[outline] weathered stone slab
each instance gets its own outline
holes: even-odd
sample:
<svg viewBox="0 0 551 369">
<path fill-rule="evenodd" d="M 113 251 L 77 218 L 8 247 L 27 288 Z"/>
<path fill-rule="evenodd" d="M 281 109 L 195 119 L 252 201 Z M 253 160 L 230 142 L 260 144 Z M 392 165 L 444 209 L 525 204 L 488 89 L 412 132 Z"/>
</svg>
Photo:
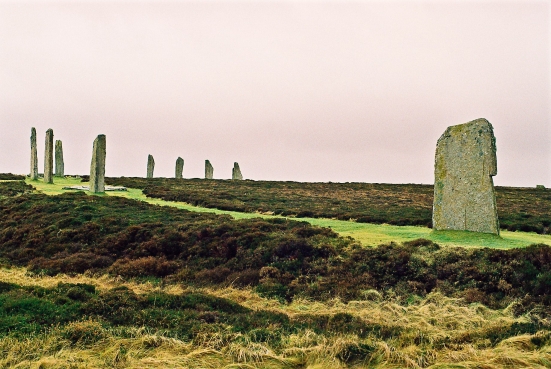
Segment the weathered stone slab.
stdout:
<svg viewBox="0 0 551 369">
<path fill-rule="evenodd" d="M 232 169 L 232 180 L 243 180 L 243 178 L 242 174 L 240 170 L 239 164 L 236 162 L 234 162 L 234 166 Z"/>
<path fill-rule="evenodd" d="M 88 186 L 68 186 L 66 187 L 62 187 L 63 190 L 70 190 L 85 191 L 89 191 L 90 187 Z M 128 191 L 126 187 L 120 186 L 105 186 L 104 190 L 106 191 L 104 192 L 111 191 Z"/>
<path fill-rule="evenodd" d="M 148 156 L 147 169 L 147 177 L 145 178 L 153 178 L 155 162 L 153 156 L 149 154 Z"/>
<path fill-rule="evenodd" d="M 54 142 L 53 137 L 54 137 L 52 128 L 46 131 L 45 148 L 44 171 L 44 183 L 53 183 L 53 148 Z"/>
<path fill-rule="evenodd" d="M 56 140 L 55 143 L 55 176 L 58 177 L 64 177 L 64 165 L 63 154 L 62 141 L 60 140 Z"/>
<path fill-rule="evenodd" d="M 485 119 L 478 119 L 464 124 L 448 127 L 437 143 L 435 158 L 435 176 L 433 214 L 433 230 L 463 230 L 487 233 L 499 234 L 499 226 L 493 181 L 492 177 L 497 174 L 496 144 L 492 125 Z"/>
<path fill-rule="evenodd" d="M 205 179 L 213 179 L 213 167 L 210 162 L 209 160 L 205 160 Z"/>
<path fill-rule="evenodd" d="M 105 186 L 105 191 L 128 191 L 126 187 L 122 186 Z"/>
<path fill-rule="evenodd" d="M 180 157 L 178 157 L 176 161 L 175 170 L 175 178 L 181 179 L 182 177 L 183 179 L 183 174 L 184 160 Z"/>
<path fill-rule="evenodd" d="M 30 137 L 31 144 L 31 150 L 30 171 L 30 179 L 33 180 L 37 180 L 38 178 L 38 169 L 37 148 L 36 131 L 35 127 L 31 127 L 31 139 Z"/>
<path fill-rule="evenodd" d="M 91 165 L 90 170 L 90 184 L 89 188 L 91 192 L 96 193 L 101 193 L 105 192 L 105 174 L 106 152 L 106 136 L 100 133 L 94 141 L 93 145 L 93 149 Z"/>
</svg>

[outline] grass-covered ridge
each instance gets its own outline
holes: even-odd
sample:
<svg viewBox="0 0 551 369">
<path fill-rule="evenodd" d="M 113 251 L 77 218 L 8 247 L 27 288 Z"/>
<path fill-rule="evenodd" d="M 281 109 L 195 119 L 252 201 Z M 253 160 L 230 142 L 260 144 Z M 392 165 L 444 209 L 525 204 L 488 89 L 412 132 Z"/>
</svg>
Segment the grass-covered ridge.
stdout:
<svg viewBox="0 0 551 369">
<path fill-rule="evenodd" d="M 108 178 L 107 183 L 142 189 L 147 196 L 172 201 L 179 201 L 204 207 L 235 211 L 269 213 L 287 216 L 347 220 L 352 219 L 358 222 L 375 223 L 385 223 L 395 225 L 412 225 L 431 226 L 433 194 L 433 185 L 398 184 L 342 183 L 312 183 L 269 181 L 244 181 L 156 178 L 152 179 L 136 178 Z M 500 227 L 505 230 L 533 232 L 548 234 L 551 223 L 551 190 L 547 189 L 500 187 L 496 187 L 496 197 Z"/>
</svg>

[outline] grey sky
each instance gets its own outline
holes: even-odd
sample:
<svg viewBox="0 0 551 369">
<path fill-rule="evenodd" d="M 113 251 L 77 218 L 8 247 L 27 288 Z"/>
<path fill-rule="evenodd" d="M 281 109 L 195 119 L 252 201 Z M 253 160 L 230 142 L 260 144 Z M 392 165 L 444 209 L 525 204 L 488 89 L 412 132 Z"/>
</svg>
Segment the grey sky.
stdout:
<svg viewBox="0 0 551 369">
<path fill-rule="evenodd" d="M 494 125 L 498 151 L 497 185 L 524 186 L 551 185 L 550 3 L 546 1 L 485 2 L 415 1 L 176 1 L 163 3 L 118 1 L 17 2 L 0 0 L 0 172 L 28 173 L 29 161 L 29 139 L 31 126 L 38 128 L 39 167 L 42 172 L 45 130 L 52 127 L 56 139 L 63 140 L 66 173 L 88 173 L 94 137 L 102 133 L 107 135 L 107 176 L 145 176 L 148 153 L 156 158 L 155 176 L 173 176 L 176 157 L 185 158 L 184 177 L 203 177 L 205 158 L 213 164 L 215 178 L 230 178 L 233 162 L 238 160 L 245 178 L 309 181 L 432 183 L 435 143 L 447 126 L 485 117 Z"/>
</svg>

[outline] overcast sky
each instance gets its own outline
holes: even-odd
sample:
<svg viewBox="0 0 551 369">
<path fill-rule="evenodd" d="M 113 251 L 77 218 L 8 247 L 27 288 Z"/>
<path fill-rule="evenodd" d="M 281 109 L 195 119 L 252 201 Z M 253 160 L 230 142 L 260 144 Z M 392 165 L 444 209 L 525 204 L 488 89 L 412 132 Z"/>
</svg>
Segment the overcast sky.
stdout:
<svg viewBox="0 0 551 369">
<path fill-rule="evenodd" d="M 155 176 L 173 176 L 176 157 L 185 158 L 184 177 L 203 177 L 205 158 L 214 165 L 214 178 L 230 178 L 233 162 L 238 161 L 245 178 L 301 181 L 433 183 L 435 142 L 448 126 L 484 117 L 493 124 L 497 142 L 498 174 L 493 180 L 497 185 L 518 186 L 551 185 L 551 63 L 550 59 L 551 11 L 550 1 L 256 1 L 63 1 L 0 1 L 0 172 L 29 173 L 29 139 L 32 126 L 38 131 L 39 171 L 43 170 L 44 133 L 50 127 L 63 143 L 66 174 L 86 174 L 89 170 L 93 140 L 99 133 L 107 136 L 107 176 L 145 176 L 148 153 L 156 158 Z"/>
</svg>

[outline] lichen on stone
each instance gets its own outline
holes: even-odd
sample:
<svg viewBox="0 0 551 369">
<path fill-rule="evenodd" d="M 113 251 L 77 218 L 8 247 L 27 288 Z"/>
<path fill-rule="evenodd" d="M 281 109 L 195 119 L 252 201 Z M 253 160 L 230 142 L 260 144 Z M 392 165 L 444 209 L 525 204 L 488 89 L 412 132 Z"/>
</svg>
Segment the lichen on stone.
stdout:
<svg viewBox="0 0 551 369">
<path fill-rule="evenodd" d="M 433 212 L 433 229 L 438 230 L 463 230 L 487 233 L 499 234 L 499 226 L 493 181 L 492 176 L 497 174 L 496 144 L 492 125 L 485 119 L 481 118 L 467 123 L 448 127 L 438 140 L 435 157 L 435 178 Z"/>
</svg>

